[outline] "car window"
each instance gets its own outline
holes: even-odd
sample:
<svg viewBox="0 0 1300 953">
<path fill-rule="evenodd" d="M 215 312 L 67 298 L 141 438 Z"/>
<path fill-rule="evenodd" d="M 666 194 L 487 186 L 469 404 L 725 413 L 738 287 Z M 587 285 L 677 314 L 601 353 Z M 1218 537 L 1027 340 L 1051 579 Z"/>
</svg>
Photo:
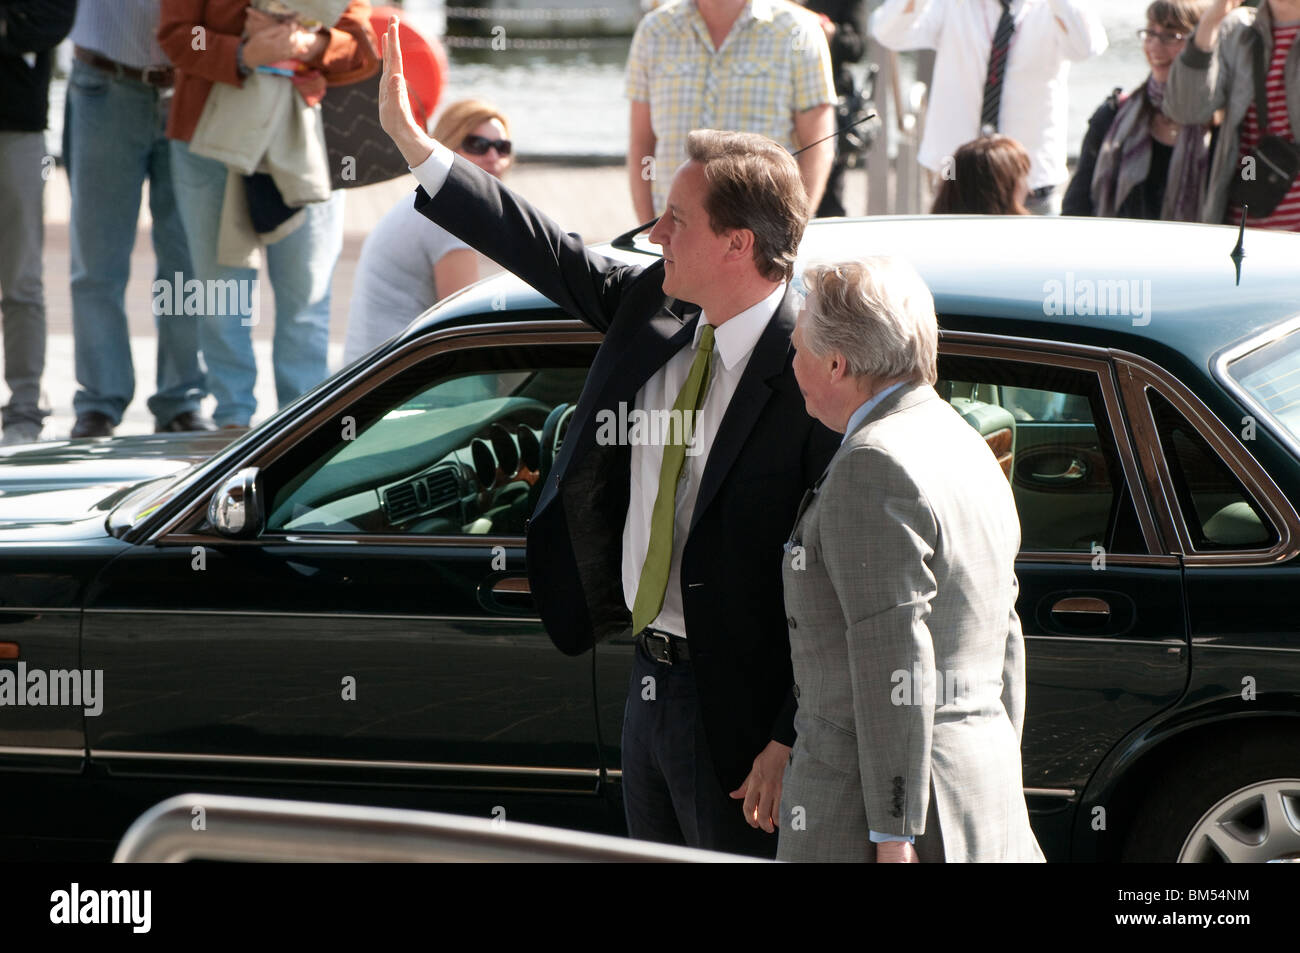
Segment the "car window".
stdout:
<svg viewBox="0 0 1300 953">
<path fill-rule="evenodd" d="M 1206 551 L 1266 547 L 1278 541 L 1276 530 L 1231 470 L 1197 430 L 1168 400 L 1154 390 L 1148 390 L 1149 400 L 1160 443 L 1174 487 L 1179 507 L 1195 549 Z"/>
<path fill-rule="evenodd" d="M 1229 376 L 1243 387 L 1249 395 L 1257 401 L 1285 433 L 1295 440 L 1300 441 L 1300 333 L 1292 332 L 1253 351 L 1231 362 L 1227 369 Z"/>
<path fill-rule="evenodd" d="M 1096 373 L 1072 368 L 963 355 L 940 355 L 938 391 L 985 440 L 1011 483 L 1021 525 L 1022 551 L 1067 552 L 1146 552 L 1132 498 L 1121 468 L 1106 413 L 1103 393 Z"/>
<path fill-rule="evenodd" d="M 585 346 L 541 345 L 530 348 L 481 348 L 441 355 L 374 385 L 282 459 L 267 468 L 264 482 L 269 505 L 266 533 L 301 533 L 457 535 L 522 535 L 584 383 L 593 349 Z"/>
</svg>

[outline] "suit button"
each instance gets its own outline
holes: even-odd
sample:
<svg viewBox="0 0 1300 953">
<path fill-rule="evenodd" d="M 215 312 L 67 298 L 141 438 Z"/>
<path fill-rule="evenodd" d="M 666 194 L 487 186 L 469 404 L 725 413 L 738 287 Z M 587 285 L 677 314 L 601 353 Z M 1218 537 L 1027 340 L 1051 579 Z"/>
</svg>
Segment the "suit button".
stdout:
<svg viewBox="0 0 1300 953">
<path fill-rule="evenodd" d="M 791 616 L 792 617 L 788 617 L 787 622 L 789 629 L 796 629 L 797 625 L 795 618 Z"/>
<path fill-rule="evenodd" d="M 901 817 L 902 813 L 901 809 L 896 808 L 891 812 L 893 817 Z"/>
<path fill-rule="evenodd" d="M 797 700 L 800 696 L 800 690 L 798 685 L 794 683 L 792 691 L 793 695 Z"/>
</svg>

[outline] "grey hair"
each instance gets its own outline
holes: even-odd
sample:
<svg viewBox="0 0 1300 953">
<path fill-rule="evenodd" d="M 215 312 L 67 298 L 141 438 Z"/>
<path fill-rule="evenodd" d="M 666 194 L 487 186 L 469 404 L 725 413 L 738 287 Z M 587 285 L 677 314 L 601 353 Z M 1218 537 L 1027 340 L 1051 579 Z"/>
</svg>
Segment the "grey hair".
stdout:
<svg viewBox="0 0 1300 953">
<path fill-rule="evenodd" d="M 906 260 L 892 256 L 876 256 L 854 261 L 809 265 L 802 278 L 809 293 L 810 305 L 803 330 L 804 345 L 820 357 L 835 353 L 844 355 L 848 373 L 856 377 L 868 376 L 878 380 L 909 379 L 936 384 L 938 332 L 933 297 L 923 279 Z"/>
</svg>

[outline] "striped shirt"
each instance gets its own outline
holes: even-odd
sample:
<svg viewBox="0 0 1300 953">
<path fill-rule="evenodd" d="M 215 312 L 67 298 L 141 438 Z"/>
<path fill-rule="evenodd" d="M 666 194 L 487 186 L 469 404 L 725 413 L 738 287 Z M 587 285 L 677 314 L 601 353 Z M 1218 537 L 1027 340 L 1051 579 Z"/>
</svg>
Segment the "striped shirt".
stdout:
<svg viewBox="0 0 1300 953">
<path fill-rule="evenodd" d="M 1288 55 L 1300 32 L 1300 23 L 1273 26 L 1273 52 L 1266 76 L 1266 98 L 1268 113 L 1269 134 L 1295 141 L 1295 132 L 1291 127 L 1288 114 L 1284 78 L 1284 68 Z M 1247 226 L 1285 230 L 1300 231 L 1300 175 L 1293 182 L 1287 195 L 1271 215 L 1259 218 L 1252 215 L 1247 218 Z M 1240 141 L 1242 159 L 1251 154 L 1260 141 L 1261 134 L 1256 105 L 1252 100 L 1241 126 Z M 1240 206 L 1230 203 L 1228 223 L 1237 223 L 1240 219 Z"/>
<path fill-rule="evenodd" d="M 77 4 L 76 17 L 70 36 L 73 43 L 129 67 L 138 69 L 168 65 L 169 61 L 157 40 L 161 0 L 82 0 Z"/>
<path fill-rule="evenodd" d="M 664 210 L 673 172 L 686 160 L 685 140 L 691 129 L 708 128 L 764 134 L 790 149 L 796 148 L 794 114 L 836 101 L 829 50 L 817 15 L 784 0 L 752 0 L 743 8 L 719 50 L 714 47 L 706 25 L 693 0 L 675 0 L 647 14 L 637 28 L 629 51 L 625 89 L 629 100 L 649 103 L 651 122 L 656 139 L 652 195 L 656 215 Z"/>
</svg>

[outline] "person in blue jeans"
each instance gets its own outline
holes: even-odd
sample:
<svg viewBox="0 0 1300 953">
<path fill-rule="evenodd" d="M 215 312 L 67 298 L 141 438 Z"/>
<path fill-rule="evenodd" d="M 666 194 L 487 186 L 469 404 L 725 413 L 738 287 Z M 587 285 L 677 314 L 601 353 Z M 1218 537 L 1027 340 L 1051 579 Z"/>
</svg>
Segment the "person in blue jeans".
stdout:
<svg viewBox="0 0 1300 953">
<path fill-rule="evenodd" d="M 196 274 L 207 286 L 239 289 L 237 308 L 230 295 L 200 319 L 200 340 L 208 372 L 208 385 L 217 401 L 214 420 L 221 427 L 248 427 L 256 410 L 254 391 L 256 372 L 251 330 L 261 319 L 259 299 L 263 298 L 255 269 L 219 263 L 222 212 L 229 172 L 225 163 L 198 154 L 189 147 L 214 83 L 239 87 L 260 66 L 292 60 L 302 63 L 317 85 L 308 102 L 318 101 L 326 86 L 358 81 L 379 70 L 368 2 L 352 0 L 333 27 L 310 28 L 291 17 L 271 18 L 249 7 L 247 0 L 162 0 L 158 38 L 177 68 L 175 103 L 168 126 L 175 183 Z M 327 377 L 331 281 L 343 240 L 343 192 L 334 192 L 327 200 L 304 205 L 302 222 L 287 234 L 264 244 L 266 269 L 274 295 L 273 363 L 278 404 L 285 405 Z M 198 29 L 206 42 L 199 48 L 191 41 Z"/>
<path fill-rule="evenodd" d="M 43 276 L 43 187 L 50 166 L 45 146 L 52 53 L 72 27 L 76 0 L 0 0 L 0 147 L 0 303 L 4 376 L 11 399 L 0 411 L 0 443 L 5 445 L 35 442 L 40 438 L 47 409 L 42 406 L 40 384 L 45 362 L 46 328 Z"/>
<path fill-rule="evenodd" d="M 148 179 L 153 245 L 157 263 L 155 291 L 191 277 L 190 257 L 173 190 L 170 153 L 164 132 L 171 100 L 173 72 L 155 37 L 159 15 L 158 0 L 117 0 L 113 3 L 79 3 L 71 36 L 75 58 L 67 89 L 63 149 L 71 190 L 70 245 L 75 368 L 79 387 L 74 397 L 75 422 L 72 437 L 110 436 L 134 397 L 135 381 L 125 297 L 143 184 Z M 199 412 L 206 392 L 196 318 L 184 315 L 157 315 L 153 296 L 138 305 L 155 313 L 157 336 L 156 394 L 147 401 L 158 431 L 212 430 L 214 425 Z"/>
</svg>

